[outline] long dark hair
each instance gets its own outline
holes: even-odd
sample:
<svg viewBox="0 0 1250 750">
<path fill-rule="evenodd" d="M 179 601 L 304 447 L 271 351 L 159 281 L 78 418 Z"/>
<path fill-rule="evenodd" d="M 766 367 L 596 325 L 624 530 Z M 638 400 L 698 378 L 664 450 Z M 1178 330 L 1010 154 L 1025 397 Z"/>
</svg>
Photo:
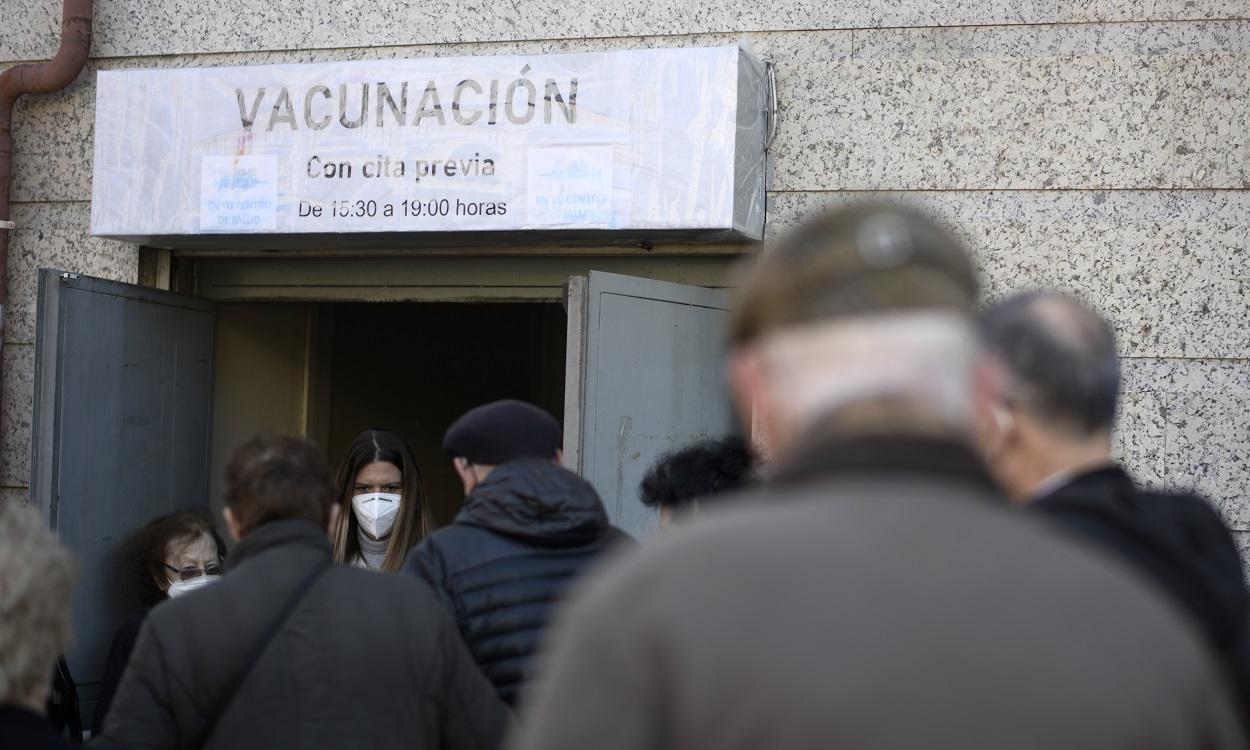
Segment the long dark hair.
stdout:
<svg viewBox="0 0 1250 750">
<path fill-rule="evenodd" d="M 432 524 L 419 469 L 411 450 L 397 434 L 386 430 L 366 429 L 356 436 L 349 447 L 338 472 L 338 496 L 341 504 L 340 521 L 334 544 L 334 559 L 339 562 L 351 562 L 359 552 L 358 525 L 351 503 L 357 475 L 366 466 L 375 462 L 388 462 L 400 469 L 402 477 L 402 498 L 382 566 L 382 571 L 393 572 L 399 570 L 407 553 L 431 532 Z"/>
<path fill-rule="evenodd" d="M 152 606 L 166 598 L 168 594 L 159 587 L 156 580 L 168 578 L 165 568 L 169 545 L 175 542 L 192 541 L 206 535 L 212 537 L 219 558 L 224 560 L 226 551 L 225 544 L 208 518 L 203 514 L 192 511 L 182 511 L 155 518 L 130 536 L 123 545 L 122 557 L 133 574 L 132 584 L 139 599 L 145 606 Z"/>
</svg>

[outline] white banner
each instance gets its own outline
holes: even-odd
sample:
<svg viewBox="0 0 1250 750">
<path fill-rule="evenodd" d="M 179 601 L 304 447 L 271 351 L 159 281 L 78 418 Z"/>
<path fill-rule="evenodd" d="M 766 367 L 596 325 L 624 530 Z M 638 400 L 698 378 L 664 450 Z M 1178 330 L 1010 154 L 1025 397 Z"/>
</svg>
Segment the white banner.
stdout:
<svg viewBox="0 0 1250 750">
<path fill-rule="evenodd" d="M 745 49 L 723 48 L 375 61 L 198 69 L 101 71 L 98 76 L 92 234 L 139 241 L 161 238 L 174 247 L 179 236 L 547 230 L 724 231 L 725 235 L 756 239 L 762 235 L 764 181 L 762 67 Z"/>
</svg>

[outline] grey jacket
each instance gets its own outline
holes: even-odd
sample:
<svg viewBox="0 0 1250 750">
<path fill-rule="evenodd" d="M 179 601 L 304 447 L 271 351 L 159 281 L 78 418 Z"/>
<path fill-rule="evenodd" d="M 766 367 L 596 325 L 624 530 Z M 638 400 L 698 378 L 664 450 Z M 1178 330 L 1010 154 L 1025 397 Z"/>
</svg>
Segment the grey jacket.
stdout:
<svg viewBox="0 0 1250 750">
<path fill-rule="evenodd" d="M 1242 748 L 1245 743 L 1226 685 L 1196 632 L 1178 611 L 1115 562 L 1066 538 L 1000 501 L 975 455 L 959 444 L 922 436 L 833 436 L 807 445 L 771 483 L 741 499 L 741 505 L 672 536 L 584 584 L 552 635 L 549 668 L 522 702 L 522 729 L 511 745 L 518 750 L 849 748 L 1140 750 L 1171 748 Z"/>
<path fill-rule="evenodd" d="M 471 658 L 453 622 L 427 586 L 407 576 L 387 575 L 330 564 L 331 549 L 324 531 L 308 521 L 270 521 L 246 535 L 233 554 L 228 571 L 219 582 L 155 607 L 145 622 L 105 724 L 104 742 L 136 750 L 185 748 L 202 734 L 209 714 L 235 676 L 248 668 L 247 659 L 311 569 L 325 568 L 252 669 L 204 747 L 235 750 L 284 748 L 458 748 L 482 750 L 499 746 L 508 712 Z"/>
</svg>

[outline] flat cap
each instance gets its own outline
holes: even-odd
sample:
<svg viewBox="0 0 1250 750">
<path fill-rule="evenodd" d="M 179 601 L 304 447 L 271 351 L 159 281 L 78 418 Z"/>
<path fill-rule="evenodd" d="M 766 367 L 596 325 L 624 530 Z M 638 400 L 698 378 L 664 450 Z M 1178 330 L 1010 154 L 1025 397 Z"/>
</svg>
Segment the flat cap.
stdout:
<svg viewBox="0 0 1250 750">
<path fill-rule="evenodd" d="M 475 464 L 497 465 L 524 458 L 552 459 L 562 445 L 562 431 L 560 425 L 551 414 L 536 406 L 519 400 L 500 400 L 471 409 L 455 421 L 446 432 L 443 439 L 443 448 L 451 457 L 462 457 Z"/>
<path fill-rule="evenodd" d="M 977 295 L 976 275 L 967 251 L 951 235 L 914 209 L 878 203 L 868 203 L 832 211 L 808 222 L 783 238 L 777 246 L 765 251 L 744 282 L 731 319 L 730 344 L 742 345 L 776 329 L 840 317 L 922 308 L 943 308 L 972 315 Z"/>
</svg>

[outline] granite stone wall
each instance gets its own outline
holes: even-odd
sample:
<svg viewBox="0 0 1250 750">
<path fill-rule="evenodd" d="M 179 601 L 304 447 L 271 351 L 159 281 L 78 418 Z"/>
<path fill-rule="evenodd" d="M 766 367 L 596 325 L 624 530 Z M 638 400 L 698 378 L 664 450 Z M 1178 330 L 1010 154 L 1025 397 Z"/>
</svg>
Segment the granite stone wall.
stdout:
<svg viewBox="0 0 1250 750">
<path fill-rule="evenodd" d="M 24 99 L 17 109 L 11 284 L 4 343 L 3 431 L 0 435 L 0 499 L 23 497 L 29 482 L 29 445 L 33 366 L 35 270 L 45 265 L 132 282 L 137 274 L 134 247 L 88 237 L 95 69 L 206 66 L 396 57 L 723 44 L 744 38 L 777 63 L 781 116 L 771 160 L 768 231 L 775 234 L 822 207 L 870 194 L 916 201 L 945 217 L 976 251 L 990 297 L 1041 284 L 1069 290 L 1105 311 L 1119 330 L 1126 391 L 1116 449 L 1140 479 L 1150 484 L 1198 488 L 1217 502 L 1245 545 L 1250 546 L 1250 144 L 1250 6 L 1246 0 L 775 0 L 767 3 L 655 0 L 476 3 L 310 0 L 97 0 L 96 40 L 88 73 L 63 93 Z M 7 0 L 0 35 L 0 64 L 46 58 L 57 47 L 58 0 Z"/>
</svg>

